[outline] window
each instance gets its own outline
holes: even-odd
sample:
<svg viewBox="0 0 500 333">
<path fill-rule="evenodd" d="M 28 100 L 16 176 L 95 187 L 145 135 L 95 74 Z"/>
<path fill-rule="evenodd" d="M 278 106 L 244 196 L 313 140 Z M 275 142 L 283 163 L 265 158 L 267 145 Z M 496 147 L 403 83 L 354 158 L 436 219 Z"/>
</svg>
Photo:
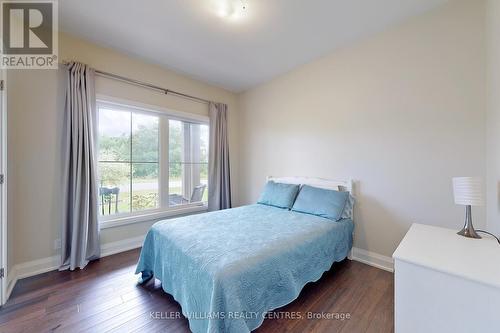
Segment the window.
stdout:
<svg viewBox="0 0 500 333">
<path fill-rule="evenodd" d="M 195 202 L 199 201 L 206 202 L 208 194 L 206 190 L 208 183 L 208 125 L 184 122 L 176 120 L 169 120 L 169 198 L 171 207 L 183 203 L 178 199 L 181 197 L 187 201 L 186 194 L 191 193 L 191 200 Z"/>
<path fill-rule="evenodd" d="M 101 102 L 98 105 L 99 136 L 98 141 L 98 163 L 99 213 L 103 221 L 118 218 L 138 216 L 146 214 L 168 212 L 184 208 L 204 206 L 207 200 L 208 172 L 208 126 L 206 122 L 188 120 L 158 112 Z"/>
</svg>

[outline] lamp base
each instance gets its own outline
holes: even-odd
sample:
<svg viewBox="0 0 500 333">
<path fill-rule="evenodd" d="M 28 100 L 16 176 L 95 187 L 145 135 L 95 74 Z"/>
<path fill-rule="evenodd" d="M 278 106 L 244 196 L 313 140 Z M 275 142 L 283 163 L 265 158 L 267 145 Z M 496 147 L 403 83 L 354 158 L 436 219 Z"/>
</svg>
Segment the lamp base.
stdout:
<svg viewBox="0 0 500 333">
<path fill-rule="evenodd" d="M 481 239 L 482 237 L 478 235 L 474 228 L 466 228 L 464 227 L 461 231 L 457 232 L 457 234 L 465 237 L 470 238 Z"/>
<path fill-rule="evenodd" d="M 471 206 L 469 205 L 467 206 L 466 207 L 466 214 L 465 223 L 463 229 L 456 234 L 469 238 L 480 239 L 482 238 L 482 237 L 478 235 L 474 228 L 472 223 L 471 210 Z"/>
</svg>

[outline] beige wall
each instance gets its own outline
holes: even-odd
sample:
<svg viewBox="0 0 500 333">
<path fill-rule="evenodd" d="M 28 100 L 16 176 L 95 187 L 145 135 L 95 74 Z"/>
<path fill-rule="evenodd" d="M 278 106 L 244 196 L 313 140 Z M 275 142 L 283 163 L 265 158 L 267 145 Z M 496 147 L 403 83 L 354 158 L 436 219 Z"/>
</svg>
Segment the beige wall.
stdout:
<svg viewBox="0 0 500 333">
<path fill-rule="evenodd" d="M 8 88 L 8 216 L 11 246 L 9 253 L 13 264 L 46 257 L 54 255 L 53 240 L 59 237 L 60 214 L 59 208 L 62 202 L 60 185 L 61 163 L 61 135 L 63 119 L 60 115 L 61 103 L 58 71 L 25 71 L 8 71 L 7 83 Z"/>
<path fill-rule="evenodd" d="M 487 52 L 487 137 L 486 141 L 487 151 L 487 199 L 488 229 L 498 234 L 500 233 L 500 127 L 500 1 L 496 0 L 488 0 L 486 3 L 486 16 Z"/>
<path fill-rule="evenodd" d="M 13 250 L 9 253 L 14 264 L 30 261 L 55 255 L 58 251 L 53 249 L 55 239 L 60 238 L 61 208 L 61 185 L 63 113 L 64 92 L 62 71 L 41 70 L 19 71 L 10 70 L 8 74 L 9 150 L 9 221 L 12 233 Z M 110 50 L 67 35 L 60 35 L 60 60 L 78 60 L 98 69 L 137 79 L 208 99 L 229 104 L 229 134 L 234 200 L 238 200 L 237 188 L 238 172 L 238 148 L 236 96 L 228 91 L 206 84 Z M 96 83 L 96 93 L 196 114 L 208 114 L 207 105 L 184 100 L 173 96 L 167 96 L 141 88 L 98 77 Z M 152 223 L 142 223 L 126 226 L 101 230 L 102 244 L 144 235 Z"/>
<path fill-rule="evenodd" d="M 496 0 L 488 0 L 486 8 L 487 16 L 487 75 L 487 178 L 488 189 L 487 194 L 487 206 L 488 228 L 497 234 L 500 234 L 500 198 L 499 194 L 500 190 L 500 1 Z"/>
<path fill-rule="evenodd" d="M 484 2 L 467 0 L 452 3 L 409 21 L 388 31 L 334 53 L 242 94 L 239 101 L 241 135 L 240 164 L 240 204 L 255 202 L 268 175 L 283 176 L 352 177 L 356 181 L 357 191 L 355 247 L 390 256 L 413 221 L 457 229 L 461 227 L 464 215 L 462 208 L 454 205 L 450 178 L 461 175 L 485 176 L 485 77 Z M 485 211 L 474 208 L 475 221 L 478 226 L 485 226 Z"/>
</svg>

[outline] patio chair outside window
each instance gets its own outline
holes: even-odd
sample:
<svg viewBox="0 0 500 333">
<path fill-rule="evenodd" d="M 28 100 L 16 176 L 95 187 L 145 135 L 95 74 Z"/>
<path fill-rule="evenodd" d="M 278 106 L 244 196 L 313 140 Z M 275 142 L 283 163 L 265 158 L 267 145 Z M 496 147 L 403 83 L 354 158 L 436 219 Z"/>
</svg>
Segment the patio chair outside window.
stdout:
<svg viewBox="0 0 500 333">
<path fill-rule="evenodd" d="M 187 199 L 182 196 L 177 194 L 173 194 L 169 195 L 169 201 L 171 206 L 179 205 L 184 204 L 190 203 L 201 202 L 206 188 L 205 184 L 195 186 L 192 192 L 191 197 L 190 199 Z"/>
<path fill-rule="evenodd" d="M 105 215 L 105 209 L 106 203 L 108 207 L 107 212 L 108 215 L 112 214 L 111 213 L 112 204 L 114 201 L 114 212 L 116 215 L 119 211 L 118 210 L 119 195 L 120 189 L 117 187 L 111 188 L 101 187 L 100 189 L 101 205 L 102 215 Z M 114 199 L 113 201 L 113 197 L 114 195 Z"/>
</svg>

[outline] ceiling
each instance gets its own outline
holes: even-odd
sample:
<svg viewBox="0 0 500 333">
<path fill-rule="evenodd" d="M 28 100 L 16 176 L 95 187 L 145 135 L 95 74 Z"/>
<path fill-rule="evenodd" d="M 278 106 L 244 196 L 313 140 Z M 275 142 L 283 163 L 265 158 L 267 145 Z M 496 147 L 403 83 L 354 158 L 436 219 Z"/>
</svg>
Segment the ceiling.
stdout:
<svg viewBox="0 0 500 333">
<path fill-rule="evenodd" d="M 442 4 L 445 0 L 246 0 L 247 10 L 241 10 L 241 0 L 150 0 L 146 1 L 132 0 L 65 0 L 59 2 L 61 30 L 104 46 L 110 47 L 125 53 L 185 74 L 189 76 L 227 89 L 234 92 L 240 92 L 267 81 L 300 65 L 322 56 L 341 46 L 383 30 L 390 26 Z"/>
</svg>

